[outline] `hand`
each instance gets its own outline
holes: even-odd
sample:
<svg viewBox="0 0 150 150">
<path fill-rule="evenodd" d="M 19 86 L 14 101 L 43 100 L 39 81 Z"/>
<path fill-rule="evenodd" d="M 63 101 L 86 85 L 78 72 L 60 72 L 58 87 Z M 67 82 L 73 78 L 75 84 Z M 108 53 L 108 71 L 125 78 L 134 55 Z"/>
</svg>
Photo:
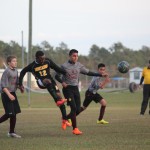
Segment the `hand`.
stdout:
<svg viewBox="0 0 150 150">
<path fill-rule="evenodd" d="M 63 81 L 62 85 L 65 89 L 68 85 L 64 82 Z"/>
<path fill-rule="evenodd" d="M 102 77 L 109 77 L 108 73 L 104 72 L 102 75 Z"/>
<path fill-rule="evenodd" d="M 140 90 L 142 87 L 142 85 L 139 84 L 138 87 Z"/>
<path fill-rule="evenodd" d="M 104 88 L 104 84 L 100 83 L 99 87 L 101 88 L 99 89 L 103 89 Z"/>
<path fill-rule="evenodd" d="M 14 101 L 15 99 L 15 97 L 10 93 L 8 96 L 11 101 Z"/>
<path fill-rule="evenodd" d="M 24 94 L 24 86 L 22 85 L 20 86 L 19 87 L 19 88 L 22 94 L 23 92 Z"/>
</svg>

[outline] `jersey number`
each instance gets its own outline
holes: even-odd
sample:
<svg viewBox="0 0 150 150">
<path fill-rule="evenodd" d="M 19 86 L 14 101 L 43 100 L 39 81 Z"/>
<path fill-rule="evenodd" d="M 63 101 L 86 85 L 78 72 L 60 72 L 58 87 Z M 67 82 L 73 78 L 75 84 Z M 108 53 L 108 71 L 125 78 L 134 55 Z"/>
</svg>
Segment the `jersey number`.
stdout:
<svg viewBox="0 0 150 150">
<path fill-rule="evenodd" d="M 40 76 L 46 76 L 47 75 L 46 70 L 43 70 L 39 72 L 40 74 Z"/>
</svg>

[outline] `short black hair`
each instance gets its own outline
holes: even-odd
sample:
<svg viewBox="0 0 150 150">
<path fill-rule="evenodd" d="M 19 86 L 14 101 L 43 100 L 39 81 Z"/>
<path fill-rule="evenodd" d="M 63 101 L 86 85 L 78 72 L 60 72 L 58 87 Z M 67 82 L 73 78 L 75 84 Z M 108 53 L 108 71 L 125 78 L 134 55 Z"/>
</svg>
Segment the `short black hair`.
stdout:
<svg viewBox="0 0 150 150">
<path fill-rule="evenodd" d="M 98 69 L 102 67 L 105 67 L 105 64 L 101 63 L 98 64 Z"/>
<path fill-rule="evenodd" d="M 36 58 L 40 56 L 43 56 L 44 54 L 44 52 L 42 51 L 37 51 L 35 55 Z"/>
<path fill-rule="evenodd" d="M 79 52 L 75 49 L 71 49 L 69 52 L 69 56 L 70 56 L 74 53 L 78 53 Z"/>
</svg>

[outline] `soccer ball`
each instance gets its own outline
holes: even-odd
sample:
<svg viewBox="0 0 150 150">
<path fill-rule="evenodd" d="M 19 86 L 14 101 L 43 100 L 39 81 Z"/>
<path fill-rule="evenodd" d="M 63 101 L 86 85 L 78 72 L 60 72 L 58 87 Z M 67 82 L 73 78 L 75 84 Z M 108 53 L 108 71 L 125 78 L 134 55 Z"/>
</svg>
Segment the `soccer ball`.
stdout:
<svg viewBox="0 0 150 150">
<path fill-rule="evenodd" d="M 127 73 L 129 70 L 129 63 L 126 61 L 122 61 L 118 63 L 118 71 L 121 73 Z"/>
</svg>

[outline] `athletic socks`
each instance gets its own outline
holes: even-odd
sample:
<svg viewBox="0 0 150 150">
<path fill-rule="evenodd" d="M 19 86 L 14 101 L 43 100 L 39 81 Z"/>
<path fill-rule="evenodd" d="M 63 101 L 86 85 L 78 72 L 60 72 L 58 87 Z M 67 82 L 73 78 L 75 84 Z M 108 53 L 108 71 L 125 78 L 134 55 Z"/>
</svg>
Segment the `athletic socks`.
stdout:
<svg viewBox="0 0 150 150">
<path fill-rule="evenodd" d="M 106 106 L 101 106 L 100 111 L 100 112 L 98 120 L 102 120 L 103 118 Z"/>
</svg>

